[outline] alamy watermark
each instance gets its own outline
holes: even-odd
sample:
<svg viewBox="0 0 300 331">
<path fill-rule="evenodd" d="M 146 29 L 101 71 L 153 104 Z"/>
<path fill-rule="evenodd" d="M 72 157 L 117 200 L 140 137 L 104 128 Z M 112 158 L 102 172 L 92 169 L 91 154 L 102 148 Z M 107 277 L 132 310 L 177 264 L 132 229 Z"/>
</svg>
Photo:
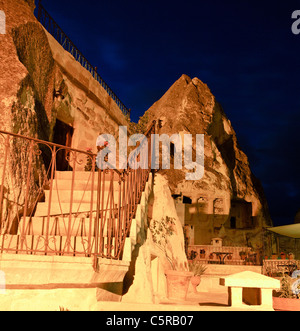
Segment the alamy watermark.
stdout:
<svg viewBox="0 0 300 331">
<path fill-rule="evenodd" d="M 6 34 L 6 16 L 4 12 L 5 11 L 0 10 L 0 34 Z"/>
<path fill-rule="evenodd" d="M 195 138 L 190 134 L 174 134 L 170 137 L 165 134 L 152 134 L 149 140 L 144 134 L 135 134 L 128 138 L 127 131 L 127 127 L 121 126 L 119 129 L 119 163 L 117 168 L 117 143 L 115 137 L 109 134 L 103 134 L 98 137 L 96 145 L 100 150 L 97 157 L 97 165 L 99 169 L 127 169 L 128 167 L 135 170 L 140 169 L 145 169 L 159 170 L 161 160 L 161 168 L 165 170 L 171 169 L 171 155 L 174 162 L 174 169 L 179 170 L 183 170 L 183 165 L 188 172 L 186 174 L 186 180 L 199 180 L 203 178 L 204 174 L 204 134 L 197 134 Z M 128 147 L 137 147 L 131 152 L 128 157 Z M 160 143 L 162 147 L 160 152 Z"/>
<path fill-rule="evenodd" d="M 292 14 L 292 19 L 297 21 L 294 21 L 291 28 L 292 28 L 292 30 L 293 34 L 297 35 L 300 34 L 300 10 L 295 10 Z"/>
</svg>

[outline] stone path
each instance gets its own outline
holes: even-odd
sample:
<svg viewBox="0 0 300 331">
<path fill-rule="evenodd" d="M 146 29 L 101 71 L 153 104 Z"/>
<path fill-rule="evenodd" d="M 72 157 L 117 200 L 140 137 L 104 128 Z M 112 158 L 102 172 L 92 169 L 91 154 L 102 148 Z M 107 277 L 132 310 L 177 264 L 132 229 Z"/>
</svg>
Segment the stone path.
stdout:
<svg viewBox="0 0 300 331">
<path fill-rule="evenodd" d="M 149 312 L 153 311 L 172 312 L 189 311 L 193 312 L 200 311 L 236 311 L 237 309 L 233 309 L 227 305 L 228 297 L 226 293 L 201 293 L 195 294 L 190 292 L 187 301 L 179 303 L 171 302 L 166 299 L 157 304 L 126 303 L 108 302 L 96 302 L 94 289 L 75 289 L 71 290 L 7 290 L 5 294 L 0 295 L 0 311 L 59 311 L 61 307 L 73 311 L 91 311 L 114 312 L 120 312 L 124 311 L 137 312 L 145 311 Z M 252 307 L 246 306 L 238 310 L 253 311 Z"/>
</svg>

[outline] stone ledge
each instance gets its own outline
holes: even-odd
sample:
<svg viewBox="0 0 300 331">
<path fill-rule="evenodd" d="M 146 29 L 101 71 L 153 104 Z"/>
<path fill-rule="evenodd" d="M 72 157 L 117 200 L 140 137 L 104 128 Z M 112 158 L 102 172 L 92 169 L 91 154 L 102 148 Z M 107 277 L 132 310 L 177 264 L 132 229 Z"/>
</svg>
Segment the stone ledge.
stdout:
<svg viewBox="0 0 300 331">
<path fill-rule="evenodd" d="M 7 261 L 12 261 L 35 262 L 54 263 L 52 262 L 61 263 L 72 263 L 87 264 L 92 265 L 93 261 L 93 257 L 84 257 L 62 256 L 56 256 L 54 255 L 50 256 L 40 255 L 18 254 L 11 254 L 4 253 L 0 254 L 0 266 L 1 268 L 1 264 Z"/>
<path fill-rule="evenodd" d="M 87 258 L 48 256 L 16 255 L 2 254 L 0 258 L 0 270 L 5 273 L 6 285 L 15 288 L 30 288 L 34 287 L 43 288 L 49 288 L 82 287 L 98 287 L 104 283 L 123 282 L 124 277 L 129 268 L 129 262 L 108 260 L 104 259 L 99 259 L 97 273 L 93 268 L 93 258 Z"/>
<path fill-rule="evenodd" d="M 228 277 L 220 278 L 220 285 L 230 287 L 250 288 L 273 289 L 279 289 L 280 287 L 280 281 L 276 279 L 272 278 L 256 273 L 249 271 L 245 271 L 240 273 L 229 276 Z"/>
</svg>

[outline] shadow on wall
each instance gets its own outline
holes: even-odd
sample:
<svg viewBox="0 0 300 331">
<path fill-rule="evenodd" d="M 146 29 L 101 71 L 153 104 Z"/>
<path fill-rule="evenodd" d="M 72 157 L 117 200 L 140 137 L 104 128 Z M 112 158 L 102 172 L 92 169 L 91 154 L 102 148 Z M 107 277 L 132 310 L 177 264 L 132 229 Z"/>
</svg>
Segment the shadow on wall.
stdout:
<svg viewBox="0 0 300 331">
<path fill-rule="evenodd" d="M 147 239 L 147 231 L 153 214 L 154 194 L 153 190 L 151 190 L 151 193 L 148 199 L 147 224 L 146 226 L 142 227 L 141 226 L 140 232 L 138 235 L 140 239 L 140 241 L 136 244 L 132 253 L 132 257 L 128 272 L 125 276 L 123 286 L 123 295 L 127 294 L 134 281 L 136 272 L 136 268 L 137 258 L 139 257 L 140 249 L 145 243 Z M 154 175 L 152 178 L 152 185 L 154 185 Z"/>
</svg>

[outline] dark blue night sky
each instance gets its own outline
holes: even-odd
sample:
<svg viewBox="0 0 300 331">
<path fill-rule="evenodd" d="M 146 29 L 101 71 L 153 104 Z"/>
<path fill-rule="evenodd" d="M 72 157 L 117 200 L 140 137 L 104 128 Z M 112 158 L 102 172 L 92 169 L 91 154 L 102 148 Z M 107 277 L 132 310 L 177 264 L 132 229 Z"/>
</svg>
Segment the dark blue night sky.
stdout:
<svg viewBox="0 0 300 331">
<path fill-rule="evenodd" d="M 95 1 L 43 0 L 43 4 L 56 21 L 92 64 L 98 67 L 98 72 L 128 108 L 132 108 L 132 118 L 135 122 L 153 103 L 157 101 L 182 74 L 197 77 L 207 84 L 217 99 L 221 103 L 237 134 L 241 147 L 249 158 L 252 171 L 262 182 L 269 204 L 272 219 L 275 225 L 288 224 L 293 223 L 295 215 L 300 206 L 300 35 L 293 35 L 291 28 L 293 23 L 292 14 L 295 10 L 300 10 L 300 1 L 236 0 L 185 1 L 145 0 L 141 1 L 99 0 Z"/>
</svg>

